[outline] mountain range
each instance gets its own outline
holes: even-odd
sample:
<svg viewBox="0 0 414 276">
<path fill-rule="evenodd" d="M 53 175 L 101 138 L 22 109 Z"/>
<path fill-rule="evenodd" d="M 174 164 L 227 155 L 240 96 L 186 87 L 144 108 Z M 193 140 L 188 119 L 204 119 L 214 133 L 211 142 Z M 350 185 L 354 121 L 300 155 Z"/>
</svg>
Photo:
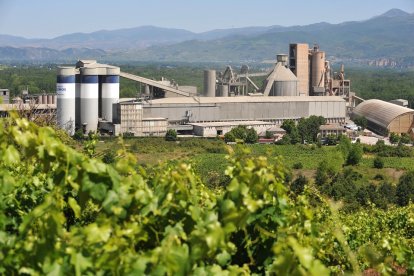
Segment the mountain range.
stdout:
<svg viewBox="0 0 414 276">
<path fill-rule="evenodd" d="M 6 35 L 0 35 L 0 61 L 5 62 L 23 61 L 48 62 L 56 62 L 69 61 L 79 58 L 98 58 L 102 60 L 123 62 L 138 61 L 234 62 L 260 62 L 264 60 L 274 59 L 276 53 L 286 53 L 289 43 L 301 42 L 311 44 L 317 43 L 332 59 L 347 60 L 363 60 L 392 59 L 402 63 L 406 60 L 413 60 L 414 54 L 414 15 L 398 9 L 393 9 L 383 14 L 363 21 L 346 22 L 338 24 L 332 24 L 324 22 L 302 26 L 272 26 L 219 29 L 201 33 L 196 33 L 181 29 L 162 28 L 151 26 L 114 30 L 105 30 L 89 33 L 76 33 L 63 35 L 52 39 L 28 39 L 21 37 Z"/>
</svg>

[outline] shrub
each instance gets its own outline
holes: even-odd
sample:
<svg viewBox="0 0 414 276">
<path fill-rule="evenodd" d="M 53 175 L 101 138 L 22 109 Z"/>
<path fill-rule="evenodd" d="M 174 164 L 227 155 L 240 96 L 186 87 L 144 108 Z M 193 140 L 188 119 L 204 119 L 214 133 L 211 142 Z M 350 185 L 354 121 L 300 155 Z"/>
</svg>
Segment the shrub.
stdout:
<svg viewBox="0 0 414 276">
<path fill-rule="evenodd" d="M 293 164 L 293 169 L 302 169 L 303 168 L 303 164 L 300 162 Z"/>
<path fill-rule="evenodd" d="M 376 157 L 373 162 L 373 164 L 374 168 L 381 169 L 384 167 L 384 162 L 382 158 L 378 157 Z"/>
<path fill-rule="evenodd" d="M 173 129 L 169 129 L 166 134 L 165 136 L 165 140 L 168 141 L 177 141 L 177 132 Z"/>
</svg>

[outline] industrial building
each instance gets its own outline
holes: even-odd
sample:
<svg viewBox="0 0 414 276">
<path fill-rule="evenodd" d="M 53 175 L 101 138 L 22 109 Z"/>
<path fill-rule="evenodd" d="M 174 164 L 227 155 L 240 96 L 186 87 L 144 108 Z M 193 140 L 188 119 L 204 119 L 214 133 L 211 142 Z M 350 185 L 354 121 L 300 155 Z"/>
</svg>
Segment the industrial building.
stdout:
<svg viewBox="0 0 414 276">
<path fill-rule="evenodd" d="M 99 63 L 94 60 L 79 60 L 74 67 L 59 67 L 57 79 L 57 123 L 71 134 L 77 129 L 82 129 L 84 133 L 100 131 L 115 135 L 126 134 L 137 136 L 163 136 L 169 128 L 205 136 L 225 134 L 231 127 L 241 124 L 256 128 L 262 132 L 282 124 L 285 119 L 297 120 L 314 115 L 325 117 L 328 123 L 338 124 L 345 122 L 347 109 L 347 95 L 339 93 L 337 87 L 344 84 L 343 71 L 342 78 L 332 77 L 325 55 L 317 46 L 310 50 L 307 44 L 290 44 L 289 55 L 277 55 L 277 60 L 270 72 L 250 73 L 247 64 L 241 67 L 240 72 L 236 72 L 228 65 L 223 73 L 212 70 L 204 70 L 204 89 L 199 95 L 195 87 L 187 86 L 179 86 L 176 82 L 163 79 L 159 81 L 152 80 L 121 71 L 119 67 Z M 139 82 L 144 89 L 143 97 L 129 100 L 119 99 L 119 77 Z M 261 86 L 255 84 L 251 78 L 256 76 L 265 76 L 265 80 Z"/>
<path fill-rule="evenodd" d="M 414 110 L 391 103 L 375 99 L 370 100 L 360 103 L 353 111 L 352 117 L 360 116 L 365 117 L 368 122 L 368 128 L 373 131 L 382 135 L 386 136 L 391 132 L 400 134 L 405 133 L 413 135 L 414 121 Z"/>
<path fill-rule="evenodd" d="M 238 97 L 181 97 L 158 99 L 145 102 L 142 102 L 143 114 L 144 117 L 158 117 L 167 118 L 170 125 L 178 125 L 187 123 L 206 122 L 235 121 L 249 121 L 256 120 L 271 122 L 278 124 L 282 124 L 283 120 L 290 119 L 298 120 L 303 117 L 308 117 L 312 115 L 323 116 L 329 123 L 338 123 L 345 122 L 346 112 L 346 103 L 341 97 L 327 96 L 316 97 L 304 96 L 282 96 L 278 97 L 252 96 L 242 96 Z"/>
</svg>

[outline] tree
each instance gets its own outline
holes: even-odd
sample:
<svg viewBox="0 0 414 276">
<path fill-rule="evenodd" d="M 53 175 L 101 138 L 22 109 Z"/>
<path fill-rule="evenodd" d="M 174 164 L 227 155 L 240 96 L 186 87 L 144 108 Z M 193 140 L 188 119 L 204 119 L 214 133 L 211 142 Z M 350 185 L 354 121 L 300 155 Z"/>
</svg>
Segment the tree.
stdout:
<svg viewBox="0 0 414 276">
<path fill-rule="evenodd" d="M 235 138 L 236 139 L 233 133 L 234 132 L 229 131 L 231 132 L 227 132 L 224 136 L 224 141 L 227 143 L 231 142 L 235 142 Z"/>
<path fill-rule="evenodd" d="M 246 135 L 245 142 L 251 144 L 257 143 L 258 139 L 258 135 L 255 129 L 254 128 L 250 128 L 246 130 Z"/>
<path fill-rule="evenodd" d="M 313 115 L 308 118 L 301 118 L 299 121 L 297 128 L 300 136 L 302 140 L 302 144 L 305 140 L 309 143 L 313 143 L 317 141 L 318 133 L 319 133 L 319 129 L 321 125 L 325 124 L 326 120 L 321 116 L 317 116 Z"/>
<path fill-rule="evenodd" d="M 300 175 L 292 182 L 290 187 L 292 192 L 297 195 L 302 194 L 306 185 L 307 185 L 309 181 L 308 180 L 305 176 L 301 175 Z"/>
<path fill-rule="evenodd" d="M 362 158 L 363 152 L 362 146 L 359 144 L 357 143 L 353 145 L 348 155 L 346 164 L 347 163 L 349 165 L 358 165 Z"/>
<path fill-rule="evenodd" d="M 376 157 L 373 162 L 373 164 L 374 168 L 381 169 L 384 167 L 384 162 L 382 158 L 378 157 Z"/>
<path fill-rule="evenodd" d="M 368 122 L 366 118 L 362 116 L 358 116 L 356 117 L 355 117 L 353 121 L 354 121 L 354 123 L 362 129 L 363 129 L 367 128 Z"/>
<path fill-rule="evenodd" d="M 400 136 L 397 134 L 393 132 L 392 132 L 389 137 L 391 143 L 394 144 L 398 144 L 398 143 L 400 140 Z"/>
<path fill-rule="evenodd" d="M 408 172 L 407 172 L 401 176 L 397 185 L 396 192 L 396 203 L 401 206 L 407 206 L 410 201 L 414 201 L 414 171 L 410 171 Z"/>
<path fill-rule="evenodd" d="M 412 140 L 410 136 L 406 133 L 402 133 L 400 138 L 400 142 L 404 144 L 409 144 Z"/>
<path fill-rule="evenodd" d="M 267 130 L 266 130 L 265 134 L 265 138 L 268 139 L 274 138 L 273 137 L 273 136 L 272 132 L 271 132 Z"/>
<path fill-rule="evenodd" d="M 165 136 L 165 140 L 168 141 L 176 141 L 177 139 L 177 133 L 174 129 L 170 129 L 168 130 L 167 131 Z"/>
<path fill-rule="evenodd" d="M 348 157 L 350 151 L 352 147 L 352 145 L 351 140 L 347 137 L 342 135 L 339 139 L 338 148 L 340 152 L 341 152 L 344 159 L 344 161 L 346 161 Z"/>
<path fill-rule="evenodd" d="M 334 166 L 333 168 L 332 164 L 329 164 L 327 160 L 324 160 L 320 162 L 316 171 L 315 179 L 315 183 L 320 186 L 324 185 L 332 181 L 332 180 L 335 176 L 336 172 Z"/>
<path fill-rule="evenodd" d="M 281 126 L 281 128 L 285 130 L 286 132 L 282 139 L 281 144 L 296 144 L 301 142 L 301 139 L 299 134 L 298 129 L 294 120 L 288 119 L 289 120 L 285 120 Z"/>
</svg>

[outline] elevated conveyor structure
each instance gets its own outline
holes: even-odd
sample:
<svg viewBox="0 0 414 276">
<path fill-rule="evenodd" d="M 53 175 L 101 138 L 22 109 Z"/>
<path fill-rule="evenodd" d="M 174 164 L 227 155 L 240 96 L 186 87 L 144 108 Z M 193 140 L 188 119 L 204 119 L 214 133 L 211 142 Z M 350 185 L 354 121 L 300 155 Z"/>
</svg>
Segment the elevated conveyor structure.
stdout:
<svg viewBox="0 0 414 276">
<path fill-rule="evenodd" d="M 145 84 L 162 89 L 166 91 L 171 92 L 177 94 L 181 96 L 189 97 L 191 96 L 189 92 L 187 92 L 177 89 L 177 88 L 162 84 L 156 81 L 139 76 L 128 73 L 122 72 L 121 70 L 120 75 L 120 76 L 125 78 L 131 80 Z"/>
</svg>

